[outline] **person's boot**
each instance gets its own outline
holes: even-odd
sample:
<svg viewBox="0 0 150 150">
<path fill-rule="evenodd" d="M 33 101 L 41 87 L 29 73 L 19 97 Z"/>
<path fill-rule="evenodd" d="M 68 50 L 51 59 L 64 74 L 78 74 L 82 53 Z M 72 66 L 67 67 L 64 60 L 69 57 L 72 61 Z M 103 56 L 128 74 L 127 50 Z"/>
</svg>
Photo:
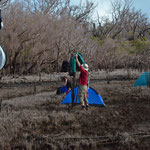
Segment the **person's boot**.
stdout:
<svg viewBox="0 0 150 150">
<path fill-rule="evenodd" d="M 90 105 L 86 105 L 86 110 L 88 110 L 89 106 Z"/>
<path fill-rule="evenodd" d="M 85 109 L 85 105 L 80 106 L 83 108 L 81 109 Z"/>
</svg>

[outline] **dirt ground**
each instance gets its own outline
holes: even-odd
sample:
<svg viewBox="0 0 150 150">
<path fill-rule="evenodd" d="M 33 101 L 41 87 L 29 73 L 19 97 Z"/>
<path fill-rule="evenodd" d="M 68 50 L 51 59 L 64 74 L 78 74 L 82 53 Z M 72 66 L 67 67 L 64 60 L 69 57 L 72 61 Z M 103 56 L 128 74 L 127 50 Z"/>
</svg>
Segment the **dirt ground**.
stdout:
<svg viewBox="0 0 150 150">
<path fill-rule="evenodd" d="M 0 149 L 6 150 L 150 150 L 150 89 L 146 87 L 132 87 L 139 73 L 133 76 L 131 72 L 130 80 L 124 72 L 123 75 L 117 74 L 112 74 L 109 78 L 109 82 L 105 79 L 106 75 L 101 76 L 100 73 L 94 73 L 91 76 L 90 86 L 96 90 L 102 97 L 107 107 L 90 106 L 89 110 L 83 110 L 78 104 L 72 108 L 71 105 L 64 105 L 60 104 L 65 95 L 56 95 L 57 88 L 62 85 L 57 75 L 49 76 L 47 80 L 42 79 L 42 81 L 34 80 L 34 82 L 24 77 L 9 78 L 1 80 L 0 87 L 0 97 L 1 101 L 0 118 Z"/>
</svg>

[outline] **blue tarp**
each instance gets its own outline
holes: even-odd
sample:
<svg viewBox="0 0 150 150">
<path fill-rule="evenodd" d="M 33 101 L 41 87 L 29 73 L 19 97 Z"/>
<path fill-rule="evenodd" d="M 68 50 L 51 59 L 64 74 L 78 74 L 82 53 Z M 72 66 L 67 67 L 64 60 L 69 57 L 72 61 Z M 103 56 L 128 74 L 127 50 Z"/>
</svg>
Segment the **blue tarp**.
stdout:
<svg viewBox="0 0 150 150">
<path fill-rule="evenodd" d="M 141 75 L 136 81 L 134 84 L 134 87 L 141 86 L 148 86 L 150 83 L 150 72 L 145 72 L 142 74 Z"/>
<path fill-rule="evenodd" d="M 94 105 L 96 105 L 105 106 L 105 105 L 102 98 L 93 88 L 89 87 L 88 92 L 88 99 L 87 97 L 89 104 Z M 72 91 L 70 91 L 63 100 L 61 104 L 68 104 L 72 103 L 72 99 L 71 95 Z M 75 103 L 80 103 L 78 97 L 77 96 L 77 92 L 78 88 L 77 86 L 74 90 L 75 95 L 74 102 Z"/>
<path fill-rule="evenodd" d="M 67 92 L 67 87 L 66 86 L 62 86 L 60 89 L 62 94 L 65 94 L 63 93 Z"/>
</svg>

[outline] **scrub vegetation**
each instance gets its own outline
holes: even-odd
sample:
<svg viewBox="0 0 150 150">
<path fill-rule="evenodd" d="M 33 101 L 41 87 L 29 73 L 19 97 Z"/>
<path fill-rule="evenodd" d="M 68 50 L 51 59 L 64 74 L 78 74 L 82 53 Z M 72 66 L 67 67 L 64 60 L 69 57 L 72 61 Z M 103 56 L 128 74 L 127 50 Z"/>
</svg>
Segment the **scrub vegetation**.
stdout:
<svg viewBox="0 0 150 150">
<path fill-rule="evenodd" d="M 147 16 L 132 6 L 132 0 L 116 0 L 112 2 L 112 6 L 109 17 L 106 16 L 102 17 L 97 16 L 95 20 L 91 17 L 95 9 L 96 4 L 90 1 L 82 2 L 78 5 L 72 5 L 70 0 L 5 0 L 7 1 L 0 1 L 0 6 L 3 2 L 2 9 L 2 16 L 4 27 L 0 32 L 0 44 L 4 50 L 7 56 L 7 63 L 0 72 L 0 149 L 5 150 L 104 150 L 149 150 L 150 146 L 150 98 L 149 87 L 133 87 L 134 82 L 143 71 L 149 71 L 150 61 L 150 23 Z M 107 107 L 90 106 L 88 111 L 83 110 L 79 105 L 73 106 L 60 104 L 65 95 L 56 95 L 57 88 L 62 85 L 60 78 L 64 73 L 60 72 L 63 60 L 69 60 L 72 53 L 75 52 L 81 53 L 85 61 L 89 65 L 90 71 L 90 86 L 96 89 L 103 99 Z"/>
<path fill-rule="evenodd" d="M 149 70 L 150 33 L 150 23 L 148 17 L 139 10 L 136 10 L 132 5 L 132 0 L 113 1 L 111 9 L 108 13 L 109 16 L 99 17 L 97 14 L 97 19 L 93 20 L 92 15 L 95 9 L 96 4 L 89 1 L 85 3 L 81 3 L 78 5 L 72 5 L 71 0 L 49 0 L 51 1 L 43 0 L 21 0 L 13 1 L 9 0 L 2 10 L 2 15 L 4 24 L 4 28 L 1 30 L 0 39 L 0 43 L 7 55 L 7 63 L 5 67 L 1 72 L 1 74 L 17 74 L 21 75 L 30 74 L 39 74 L 43 72 L 48 73 L 60 71 L 63 60 L 69 60 L 74 48 L 75 52 L 80 52 L 85 60 L 90 66 L 91 70 L 104 69 L 108 72 L 119 68 L 127 69 Z"/>
</svg>

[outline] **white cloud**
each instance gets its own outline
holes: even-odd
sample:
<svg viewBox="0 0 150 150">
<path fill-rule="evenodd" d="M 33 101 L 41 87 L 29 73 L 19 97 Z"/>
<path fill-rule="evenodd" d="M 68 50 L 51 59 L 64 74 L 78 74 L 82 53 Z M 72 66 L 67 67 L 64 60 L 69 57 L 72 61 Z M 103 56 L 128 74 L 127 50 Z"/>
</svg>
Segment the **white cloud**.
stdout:
<svg viewBox="0 0 150 150">
<path fill-rule="evenodd" d="M 100 17 L 108 16 L 110 12 L 110 6 L 111 8 L 110 1 L 111 0 L 97 0 L 93 2 L 96 4 L 97 4 L 97 6 L 95 10 L 94 17 L 93 15 L 94 18 L 98 16 L 97 15 L 98 13 Z"/>
</svg>

